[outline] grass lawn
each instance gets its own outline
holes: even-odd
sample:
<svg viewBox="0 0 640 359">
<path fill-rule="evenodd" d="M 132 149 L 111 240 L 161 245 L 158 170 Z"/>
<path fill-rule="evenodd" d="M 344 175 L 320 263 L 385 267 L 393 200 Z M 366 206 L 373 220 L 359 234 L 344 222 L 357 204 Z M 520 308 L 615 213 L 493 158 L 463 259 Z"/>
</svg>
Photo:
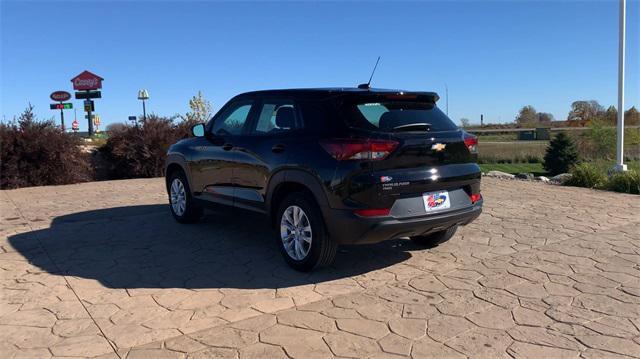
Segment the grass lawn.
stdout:
<svg viewBox="0 0 640 359">
<path fill-rule="evenodd" d="M 490 164 L 479 164 L 482 172 L 485 173 L 491 171 L 500 171 L 513 174 L 524 173 L 532 173 L 537 176 L 543 175 L 547 176 L 547 172 L 544 169 L 541 163 L 501 163 L 503 164 L 495 163 Z"/>
</svg>

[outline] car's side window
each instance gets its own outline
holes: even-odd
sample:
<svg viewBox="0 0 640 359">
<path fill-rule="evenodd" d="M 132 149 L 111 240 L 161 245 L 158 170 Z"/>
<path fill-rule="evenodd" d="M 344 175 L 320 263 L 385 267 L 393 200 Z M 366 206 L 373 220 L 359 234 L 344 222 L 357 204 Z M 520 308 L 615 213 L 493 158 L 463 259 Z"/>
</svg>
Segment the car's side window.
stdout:
<svg viewBox="0 0 640 359">
<path fill-rule="evenodd" d="M 302 127 L 299 119 L 297 115 L 297 110 L 295 105 L 292 101 L 284 100 L 281 101 L 265 100 L 262 105 L 256 124 L 252 130 L 252 134 L 257 135 L 262 135 L 280 133 L 291 131 Z"/>
<path fill-rule="evenodd" d="M 253 103 L 250 101 L 243 101 L 235 104 L 226 109 L 224 113 L 219 117 L 215 119 L 212 130 L 215 135 L 240 135 L 248 119 L 251 109 Z"/>
</svg>

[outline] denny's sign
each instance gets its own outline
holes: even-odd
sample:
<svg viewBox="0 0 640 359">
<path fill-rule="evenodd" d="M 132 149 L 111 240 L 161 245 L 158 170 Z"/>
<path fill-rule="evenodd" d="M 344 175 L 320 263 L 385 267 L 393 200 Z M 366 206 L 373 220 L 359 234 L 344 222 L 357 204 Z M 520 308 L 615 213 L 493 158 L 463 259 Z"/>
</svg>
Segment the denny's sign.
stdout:
<svg viewBox="0 0 640 359">
<path fill-rule="evenodd" d="M 102 88 L 102 82 L 104 79 L 88 71 L 84 71 L 75 77 L 71 79 L 73 86 L 74 90 L 96 90 Z"/>
</svg>

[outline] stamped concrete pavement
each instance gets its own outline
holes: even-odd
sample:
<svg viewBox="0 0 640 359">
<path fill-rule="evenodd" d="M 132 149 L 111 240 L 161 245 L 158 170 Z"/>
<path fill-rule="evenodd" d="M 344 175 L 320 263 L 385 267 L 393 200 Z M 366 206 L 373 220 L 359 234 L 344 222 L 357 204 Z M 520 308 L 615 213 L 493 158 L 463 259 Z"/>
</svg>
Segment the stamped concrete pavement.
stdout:
<svg viewBox="0 0 640 359">
<path fill-rule="evenodd" d="M 135 357 L 399 357 L 640 357 L 640 198 L 634 196 L 516 181 L 483 179 L 484 213 L 476 222 L 460 230 L 450 242 L 426 250 L 401 239 L 374 245 L 342 248 L 333 267 L 309 274 L 293 272 L 282 262 L 264 218 L 240 212 L 210 212 L 200 224 L 177 225 L 169 214 L 161 178 L 90 183 L 66 186 L 30 188 L 0 192 L 0 356 Z"/>
</svg>

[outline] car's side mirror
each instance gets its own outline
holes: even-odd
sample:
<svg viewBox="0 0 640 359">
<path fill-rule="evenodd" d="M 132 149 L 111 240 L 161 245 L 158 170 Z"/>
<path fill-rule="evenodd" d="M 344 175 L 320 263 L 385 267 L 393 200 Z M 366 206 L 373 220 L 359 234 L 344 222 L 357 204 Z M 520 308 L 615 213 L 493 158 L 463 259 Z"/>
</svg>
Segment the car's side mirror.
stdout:
<svg viewBox="0 0 640 359">
<path fill-rule="evenodd" d="M 205 129 L 204 124 L 200 123 L 199 123 L 191 127 L 192 134 L 196 137 L 204 137 L 205 133 Z"/>
</svg>

